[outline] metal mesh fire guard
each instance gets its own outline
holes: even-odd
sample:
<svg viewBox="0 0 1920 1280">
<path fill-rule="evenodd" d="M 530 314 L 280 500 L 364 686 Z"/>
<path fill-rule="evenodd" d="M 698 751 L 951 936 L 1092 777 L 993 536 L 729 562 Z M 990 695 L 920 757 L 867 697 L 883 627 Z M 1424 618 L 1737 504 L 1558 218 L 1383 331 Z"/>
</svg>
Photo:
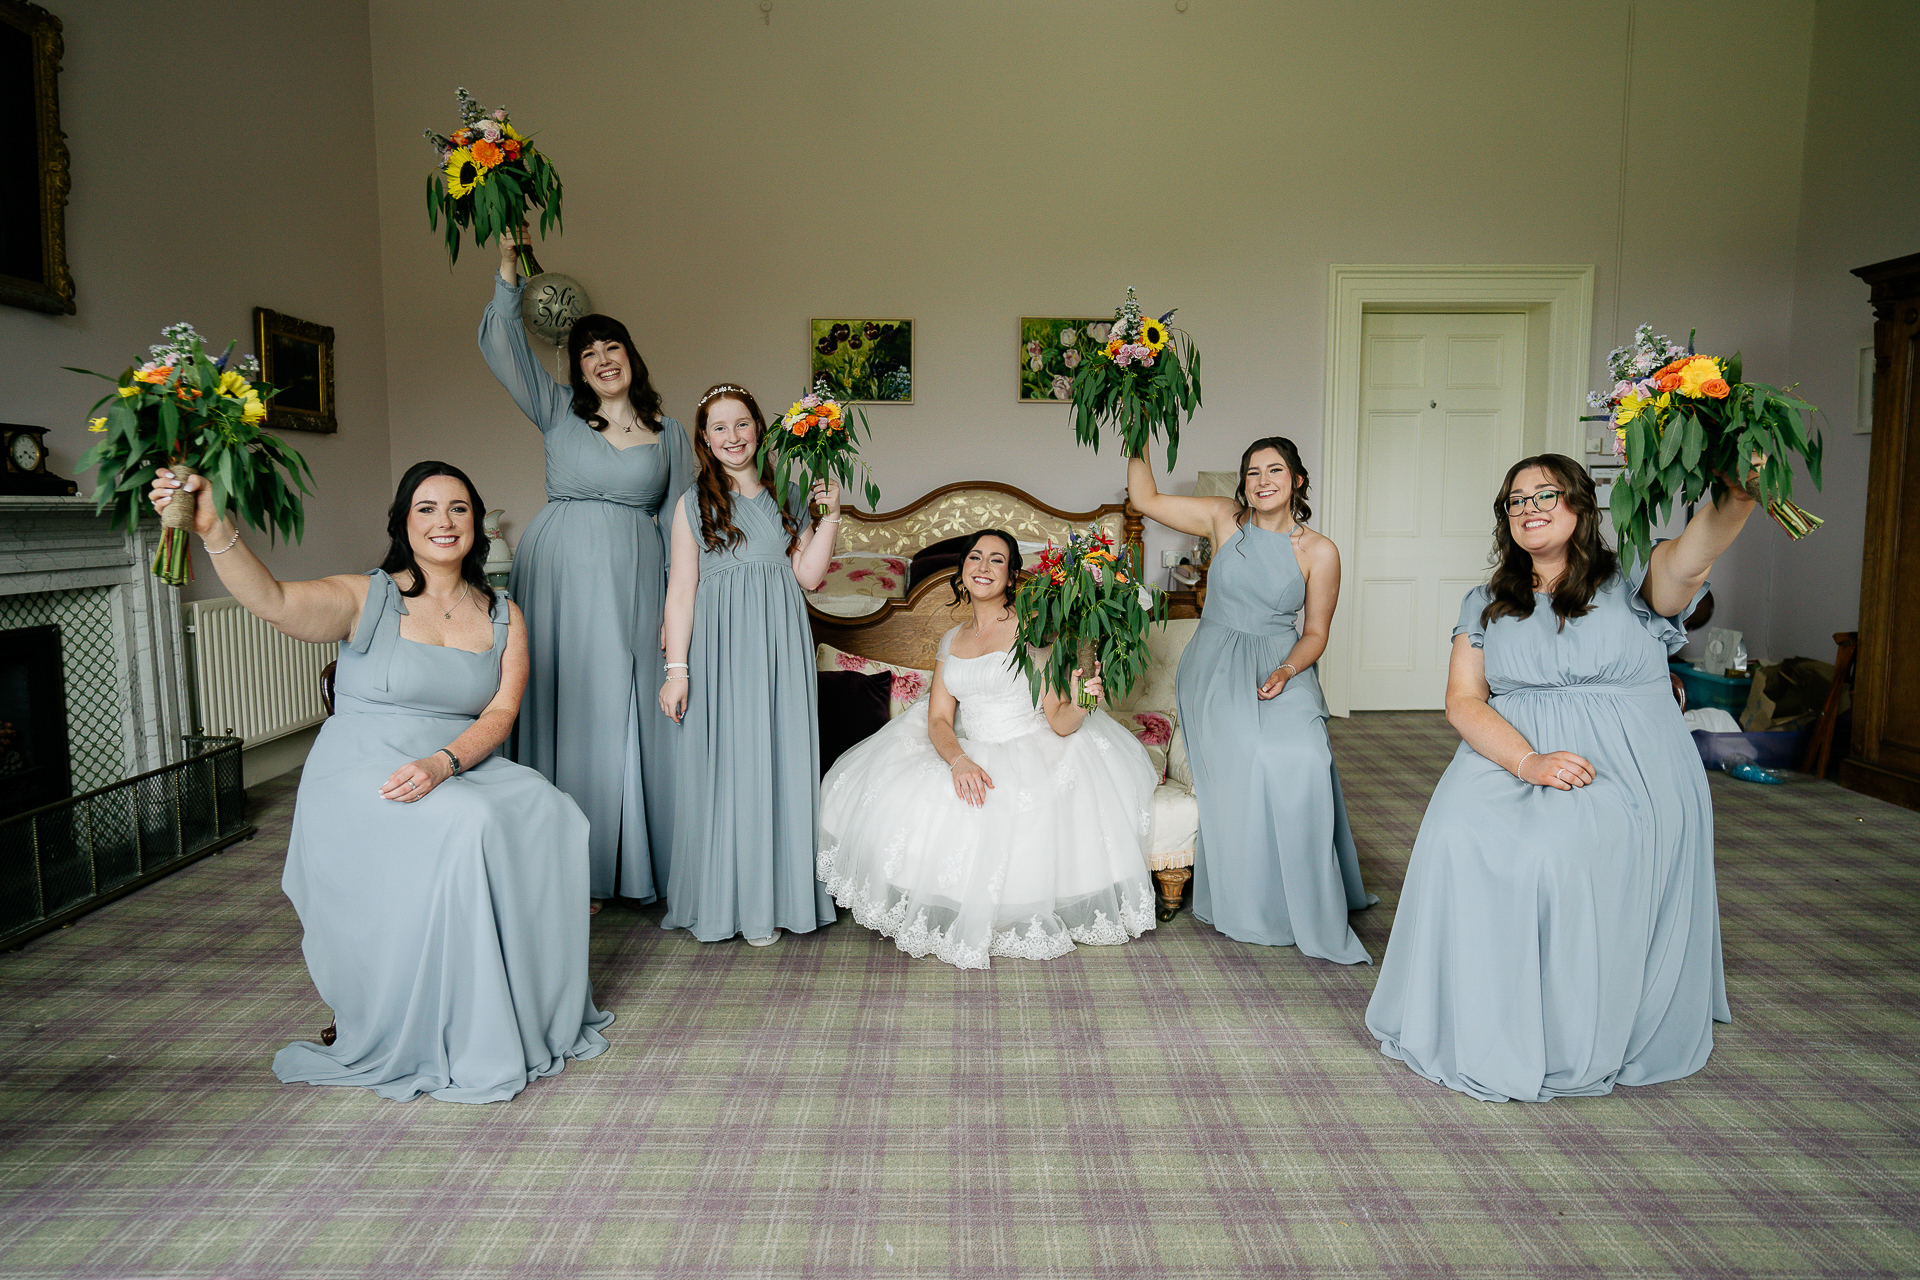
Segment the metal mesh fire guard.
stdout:
<svg viewBox="0 0 1920 1280">
<path fill-rule="evenodd" d="M 238 737 L 184 737 L 189 755 L 181 761 L 0 821 L 0 950 L 17 946 L 255 833 L 246 820 L 240 741 Z"/>
</svg>

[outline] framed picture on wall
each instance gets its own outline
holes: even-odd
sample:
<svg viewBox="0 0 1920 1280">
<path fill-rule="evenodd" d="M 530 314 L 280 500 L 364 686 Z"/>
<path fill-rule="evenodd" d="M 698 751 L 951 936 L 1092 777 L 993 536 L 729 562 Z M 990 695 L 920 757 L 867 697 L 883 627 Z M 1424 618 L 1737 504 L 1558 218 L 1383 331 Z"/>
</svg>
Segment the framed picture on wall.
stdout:
<svg viewBox="0 0 1920 1280">
<path fill-rule="evenodd" d="M 911 403 L 913 399 L 913 319 L 817 318 L 809 321 L 810 359 L 809 386 L 817 386 L 824 381 L 835 398 L 850 402 L 877 403 Z"/>
<path fill-rule="evenodd" d="M 268 404 L 267 428 L 334 434 L 338 429 L 334 403 L 334 329 L 258 306 L 254 310 L 257 350 L 263 382 L 277 391 Z"/>
<path fill-rule="evenodd" d="M 1106 317 L 1022 317 L 1019 322 L 1019 401 L 1025 403 L 1059 403 L 1068 400 L 1070 383 L 1081 362 L 1106 340 L 1114 318 Z"/>
<path fill-rule="evenodd" d="M 64 50 L 61 20 L 39 6 L 19 0 L 0 0 L 0 128 L 10 143 L 0 154 L 0 303 L 56 314 L 75 314 L 75 289 L 66 258 L 64 212 L 70 189 L 69 152 L 60 126 L 57 82 Z"/>
</svg>

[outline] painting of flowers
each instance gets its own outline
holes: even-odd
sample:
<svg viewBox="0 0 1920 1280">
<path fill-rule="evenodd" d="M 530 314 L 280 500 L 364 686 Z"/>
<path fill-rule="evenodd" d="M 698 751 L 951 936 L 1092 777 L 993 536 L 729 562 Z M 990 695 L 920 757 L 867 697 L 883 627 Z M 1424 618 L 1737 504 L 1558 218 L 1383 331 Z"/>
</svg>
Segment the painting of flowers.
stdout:
<svg viewBox="0 0 1920 1280">
<path fill-rule="evenodd" d="M 912 403 L 913 397 L 913 321 L 909 319 L 814 319 L 810 321 L 811 362 L 810 387 L 842 402 Z"/>
<path fill-rule="evenodd" d="M 1106 342 L 1114 318 L 1108 317 L 1023 317 L 1020 321 L 1020 366 L 1018 399 L 1022 402 L 1068 402 L 1073 375 L 1085 358 Z"/>
</svg>

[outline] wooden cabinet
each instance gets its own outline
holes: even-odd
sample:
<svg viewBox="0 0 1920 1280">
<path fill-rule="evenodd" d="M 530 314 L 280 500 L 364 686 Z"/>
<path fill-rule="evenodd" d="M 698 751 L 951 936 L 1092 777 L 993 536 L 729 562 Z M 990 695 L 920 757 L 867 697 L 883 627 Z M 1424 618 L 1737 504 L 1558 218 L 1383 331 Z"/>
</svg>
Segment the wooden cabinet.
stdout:
<svg viewBox="0 0 1920 1280">
<path fill-rule="evenodd" d="M 1875 365 L 1870 474 L 1867 502 L 1851 757 L 1840 764 L 1839 779 L 1846 787 L 1920 810 L 1920 384 L 1920 253 L 1854 270 L 1870 286 L 1875 318 Z"/>
</svg>

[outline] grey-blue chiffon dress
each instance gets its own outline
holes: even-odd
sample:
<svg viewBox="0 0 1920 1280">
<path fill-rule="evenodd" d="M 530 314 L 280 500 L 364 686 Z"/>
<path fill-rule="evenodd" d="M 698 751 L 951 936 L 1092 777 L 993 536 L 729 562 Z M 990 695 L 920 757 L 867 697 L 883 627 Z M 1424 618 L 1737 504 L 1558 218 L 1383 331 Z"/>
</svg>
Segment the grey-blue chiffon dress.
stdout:
<svg viewBox="0 0 1920 1280">
<path fill-rule="evenodd" d="M 1341 963 L 1369 962 L 1370 957 L 1349 925 L 1348 913 L 1378 901 L 1364 889 L 1326 726 L 1328 712 L 1314 665 L 1290 677 L 1280 695 L 1263 703 L 1257 691 L 1299 640 L 1298 619 L 1307 592 L 1290 537 L 1247 523 L 1223 543 L 1210 562 L 1204 616 L 1181 657 L 1176 683 L 1177 704 L 1199 810 L 1193 885 L 1193 915 L 1238 941 L 1273 946 L 1298 945 L 1301 953 Z"/>
<path fill-rule="evenodd" d="M 497 694 L 508 629 L 507 603 L 497 603 L 492 649 L 476 652 L 404 640 L 398 633 L 406 605 L 388 574 L 375 570 L 356 634 L 338 653 L 334 709 L 310 750 L 300 782 L 282 885 L 304 928 L 303 950 L 314 985 L 335 1016 L 338 1035 L 332 1046 L 296 1041 L 275 1055 L 274 1070 L 283 1082 L 360 1086 L 402 1102 L 425 1092 L 445 1101 L 488 1102 L 512 1098 L 535 1079 L 559 1074 L 568 1058 L 593 1058 L 609 1047 L 600 1032 L 614 1017 L 595 1009 L 588 980 L 587 823 L 576 805 L 532 770 L 495 755 L 475 762 L 414 803 L 385 800 L 378 791 L 395 769 L 451 744 Z"/>
<path fill-rule="evenodd" d="M 1595 597 L 1591 612 L 1558 630 L 1549 597 L 1541 594 L 1529 619 L 1501 618 L 1482 629 L 1487 587 L 1467 593 L 1455 632 L 1483 650 L 1492 706 L 1540 752 L 1571 751 L 1593 764 L 1594 782 L 1567 792 L 1525 783 L 1463 742 L 1433 793 L 1419 832 L 1366 1023 L 1384 1050 L 1427 1078 L 1480 1099 L 1541 1101 L 1675 1079 L 1700 1069 L 1712 1049 L 1712 1022 L 1728 1020 L 1714 874 L 1711 802 L 1704 772 L 1670 688 L 1667 657 L 1686 642 L 1675 620 L 1658 616 L 1639 592 L 1645 565 L 1632 579 L 1617 574 Z"/>
<path fill-rule="evenodd" d="M 745 539 L 731 551 L 700 547 L 691 639 L 688 707 L 679 727 L 679 785 L 664 929 L 685 928 L 701 941 L 766 937 L 778 929 L 804 933 L 836 920 L 834 901 L 814 873 L 820 778 L 815 661 L 805 602 L 787 552 L 788 538 L 770 490 L 749 499 L 734 493 L 731 517 Z M 683 504 L 689 528 L 699 543 L 698 497 L 689 490 Z"/>
<path fill-rule="evenodd" d="M 668 543 L 665 522 L 655 517 L 694 477 L 691 441 L 678 421 L 663 418 L 657 442 L 619 450 L 571 410 L 571 390 L 550 376 L 530 344 L 520 317 L 521 290 L 495 277 L 495 293 L 482 318 L 478 343 L 489 367 L 544 438 L 546 503 L 519 538 L 509 588 L 527 622 L 530 674 L 511 750 L 518 762 L 532 766 L 575 800 L 592 824 L 590 896 L 599 900 L 617 895 L 650 902 L 665 888 L 674 789 L 671 725 L 657 704 Z"/>
</svg>

